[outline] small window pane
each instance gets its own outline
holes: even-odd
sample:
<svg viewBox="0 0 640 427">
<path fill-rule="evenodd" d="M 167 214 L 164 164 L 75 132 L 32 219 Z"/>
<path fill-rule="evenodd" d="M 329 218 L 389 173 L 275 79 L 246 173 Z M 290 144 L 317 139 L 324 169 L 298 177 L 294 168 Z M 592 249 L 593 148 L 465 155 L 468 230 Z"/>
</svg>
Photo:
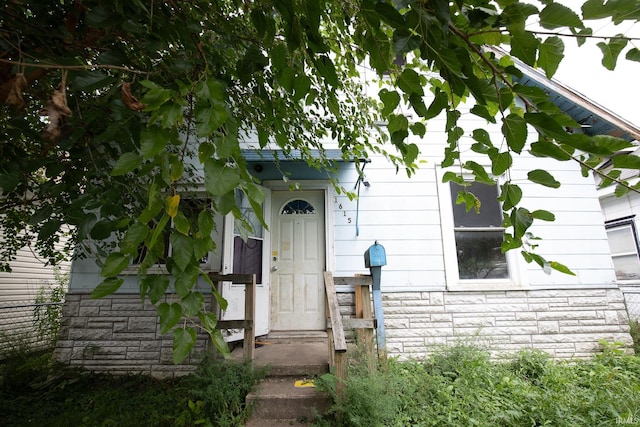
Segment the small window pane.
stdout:
<svg viewBox="0 0 640 427">
<path fill-rule="evenodd" d="M 507 265 L 506 257 L 501 250 L 501 245 L 503 241 L 503 231 L 456 231 L 455 235 L 457 254 L 459 274 L 460 279 L 501 279 L 509 277 Z"/>
<path fill-rule="evenodd" d="M 635 255 L 617 256 L 612 257 L 614 265 L 616 277 L 619 280 L 635 280 L 640 279 L 640 263 L 638 259 L 638 256 L 634 254 Z"/>
<path fill-rule="evenodd" d="M 245 194 L 241 191 L 236 191 L 236 204 L 239 208 L 242 214 L 243 218 L 246 222 L 251 228 L 250 234 L 255 237 L 263 237 L 263 228 L 261 223 L 258 217 L 251 206 L 249 201 Z M 240 230 L 238 226 L 238 220 L 234 224 L 234 234 L 241 234 Z"/>
<path fill-rule="evenodd" d="M 633 230 L 629 224 L 622 226 L 607 230 L 607 234 L 610 248 L 612 254 L 628 253 L 637 251 L 635 239 L 633 234 Z"/>
<path fill-rule="evenodd" d="M 256 282 L 260 285 L 262 282 L 262 264 L 263 242 L 261 239 L 248 238 L 246 242 L 240 237 L 236 236 L 234 239 L 233 274 L 256 274 Z"/>
<path fill-rule="evenodd" d="M 457 195 L 459 191 L 465 188 L 452 182 L 450 186 L 455 227 L 500 227 L 502 222 L 502 214 L 500 205 L 497 200 L 498 194 L 497 185 L 490 185 L 476 182 L 472 182 L 470 186 L 466 187 L 467 191 L 475 195 L 481 202 L 479 214 L 473 209 L 468 212 L 466 210 L 465 204 L 456 204 Z"/>
<path fill-rule="evenodd" d="M 304 214 L 315 214 L 316 212 L 315 208 L 311 204 L 304 200 L 297 199 L 292 201 L 291 201 L 284 206 L 281 212 L 281 215 Z"/>
</svg>

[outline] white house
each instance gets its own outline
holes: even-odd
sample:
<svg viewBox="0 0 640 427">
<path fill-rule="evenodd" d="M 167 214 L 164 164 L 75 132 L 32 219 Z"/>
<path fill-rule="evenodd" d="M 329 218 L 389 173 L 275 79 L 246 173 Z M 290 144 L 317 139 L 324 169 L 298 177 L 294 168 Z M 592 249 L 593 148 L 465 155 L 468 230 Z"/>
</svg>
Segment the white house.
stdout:
<svg viewBox="0 0 640 427">
<path fill-rule="evenodd" d="M 627 312 L 615 274 L 602 213 L 593 179 L 583 177 L 577 164 L 537 158 L 524 154 L 515 160 L 509 178 L 519 182 L 524 193 L 522 205 L 530 210 L 545 209 L 555 213 L 556 221 L 536 223 L 531 230 L 541 239 L 537 253 L 568 266 L 576 276 L 542 270 L 536 263 L 527 264 L 516 250 L 501 255 L 501 212 L 495 200 L 498 186 L 476 185 L 473 191 L 484 201 L 480 214 L 468 213 L 454 202 L 456 187 L 441 181 L 445 171 L 438 166 L 446 141 L 443 118 L 430 120 L 425 138 L 410 137 L 421 148 L 420 169 L 411 179 L 398 173 L 384 158 L 373 155 L 360 175 L 353 162 L 335 159 L 339 185 L 360 194 L 356 200 L 336 192 L 326 173 L 308 168 L 303 162 L 281 159 L 276 167 L 277 152 L 254 151 L 248 139 L 246 157 L 268 194 L 263 208 L 269 230 L 262 230 L 244 242 L 234 233 L 233 218 L 218 218 L 217 240 L 220 251 L 209 255 L 202 263 L 209 271 L 255 273 L 258 277 L 258 300 L 257 335 L 287 334 L 292 337 L 326 330 L 323 271 L 331 271 L 336 277 L 367 273 L 362 255 L 376 240 L 385 247 L 387 260 L 381 277 L 387 349 L 392 356 L 421 357 L 437 346 L 464 341 L 484 345 L 496 352 L 511 352 L 524 348 L 542 349 L 557 358 L 587 357 L 600 349 L 600 340 L 631 346 Z M 88 293 L 101 281 L 98 268 L 91 259 L 74 261 L 58 355 L 59 360 L 97 370 L 150 372 L 160 376 L 191 368 L 171 365 L 171 338 L 159 335 L 155 307 L 141 304 L 134 275 L 126 278 L 125 284 L 113 297 L 91 300 Z M 544 86 L 570 114 L 589 114 L 608 126 L 604 131 L 630 135 L 635 140 L 640 133 L 638 129 L 558 83 L 545 82 L 535 70 L 523 67 L 528 72 L 522 82 Z M 554 190 L 527 181 L 527 172 L 534 168 L 545 169 L 563 184 Z M 242 287 L 226 283 L 222 291 L 231 303 L 225 319 L 241 314 Z M 482 127 L 497 137 L 499 133 L 478 117 L 467 113 L 460 121 L 467 132 Z M 466 160 L 473 159 L 471 151 L 463 151 Z M 206 340 L 203 336 L 197 347 L 201 350 Z M 333 156 L 329 140 L 327 155 Z"/>
</svg>

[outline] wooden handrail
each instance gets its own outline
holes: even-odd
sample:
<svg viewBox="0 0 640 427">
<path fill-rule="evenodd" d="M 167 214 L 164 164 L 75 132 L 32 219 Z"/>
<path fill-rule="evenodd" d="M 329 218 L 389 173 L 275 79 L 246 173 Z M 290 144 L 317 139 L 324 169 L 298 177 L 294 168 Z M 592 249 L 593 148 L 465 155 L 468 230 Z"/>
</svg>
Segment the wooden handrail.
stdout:
<svg viewBox="0 0 640 427">
<path fill-rule="evenodd" d="M 336 352 L 346 352 L 347 348 L 342 319 L 340 314 L 338 301 L 332 274 L 331 272 L 325 271 L 324 274 L 325 287 L 327 299 L 328 313 L 329 320 L 331 327 L 333 346 L 333 350 Z"/>
<path fill-rule="evenodd" d="M 244 337 L 243 352 L 245 360 L 253 360 L 255 351 L 255 319 L 256 285 L 256 274 L 221 274 L 212 272 L 208 274 L 212 282 L 217 283 L 225 281 L 245 285 L 245 311 L 244 319 L 236 320 L 218 320 L 216 329 L 233 329 L 244 328 Z M 219 318 L 221 313 L 217 313 Z"/>
</svg>

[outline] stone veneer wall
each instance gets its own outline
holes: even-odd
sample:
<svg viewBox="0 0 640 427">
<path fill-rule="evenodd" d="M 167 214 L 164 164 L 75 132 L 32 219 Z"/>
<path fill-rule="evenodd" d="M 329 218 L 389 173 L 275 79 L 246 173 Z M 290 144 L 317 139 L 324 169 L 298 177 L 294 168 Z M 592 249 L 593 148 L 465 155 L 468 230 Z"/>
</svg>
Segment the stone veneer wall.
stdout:
<svg viewBox="0 0 640 427">
<path fill-rule="evenodd" d="M 629 321 L 622 292 L 618 289 L 581 289 L 577 290 L 543 290 L 476 292 L 421 292 L 383 293 L 383 302 L 386 331 L 386 343 L 389 354 L 405 357 L 423 357 L 438 346 L 451 345 L 460 342 L 478 345 L 488 349 L 496 356 L 512 353 L 524 348 L 541 349 L 555 358 L 580 358 L 589 357 L 601 349 L 600 340 L 622 343 L 631 353 L 632 340 L 629 331 Z"/>
<path fill-rule="evenodd" d="M 179 365 L 174 364 L 172 358 L 173 337 L 171 333 L 160 334 L 156 308 L 147 300 L 142 305 L 139 294 L 116 294 L 100 299 L 91 299 L 89 295 L 69 293 L 66 297 L 57 347 L 54 355 L 58 361 L 73 367 L 80 367 L 95 372 L 106 372 L 118 374 L 133 373 L 144 373 L 159 377 L 170 377 L 189 373 L 193 371 L 206 352 L 209 339 L 207 334 L 199 334 L 191 355 Z"/>
</svg>

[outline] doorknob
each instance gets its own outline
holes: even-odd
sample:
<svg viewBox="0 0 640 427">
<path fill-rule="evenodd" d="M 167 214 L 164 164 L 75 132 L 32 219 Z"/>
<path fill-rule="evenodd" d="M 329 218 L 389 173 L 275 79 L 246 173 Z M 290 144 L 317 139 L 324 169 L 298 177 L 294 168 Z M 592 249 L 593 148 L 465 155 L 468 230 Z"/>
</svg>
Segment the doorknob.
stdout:
<svg viewBox="0 0 640 427">
<path fill-rule="evenodd" d="M 277 266 L 273 266 L 271 269 L 272 272 L 274 272 L 278 270 L 278 267 Z"/>
</svg>

